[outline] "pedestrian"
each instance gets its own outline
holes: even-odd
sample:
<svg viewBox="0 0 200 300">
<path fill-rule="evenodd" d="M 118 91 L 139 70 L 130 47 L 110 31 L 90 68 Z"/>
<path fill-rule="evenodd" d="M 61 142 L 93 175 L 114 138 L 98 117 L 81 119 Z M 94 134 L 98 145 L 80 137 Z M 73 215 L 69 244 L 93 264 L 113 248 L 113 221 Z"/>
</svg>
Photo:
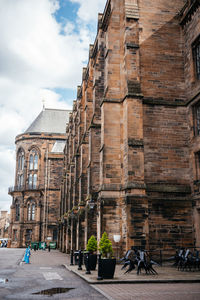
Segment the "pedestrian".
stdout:
<svg viewBox="0 0 200 300">
<path fill-rule="evenodd" d="M 50 245 L 49 243 L 48 250 L 50 253 Z"/>
</svg>

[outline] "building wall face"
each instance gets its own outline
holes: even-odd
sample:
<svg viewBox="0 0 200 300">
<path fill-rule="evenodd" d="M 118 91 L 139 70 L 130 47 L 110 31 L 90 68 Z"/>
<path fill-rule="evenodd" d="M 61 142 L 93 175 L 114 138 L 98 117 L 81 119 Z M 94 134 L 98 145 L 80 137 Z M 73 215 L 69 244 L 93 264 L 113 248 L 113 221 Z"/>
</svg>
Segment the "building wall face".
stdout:
<svg viewBox="0 0 200 300">
<path fill-rule="evenodd" d="M 10 227 L 12 247 L 23 247 L 28 243 L 36 241 L 48 241 L 47 237 L 53 239 L 53 236 L 57 230 L 57 222 L 60 214 L 59 212 L 60 186 L 62 178 L 63 162 L 63 154 L 53 153 L 51 151 L 56 140 L 64 140 L 64 135 L 53 135 L 44 134 L 34 135 L 24 134 L 16 137 L 16 172 L 15 185 L 9 192 L 13 198 L 11 209 L 11 223 Z M 24 157 L 24 167 L 19 167 L 18 162 L 18 157 L 22 150 Z M 33 153 L 38 155 L 38 162 L 37 167 L 33 165 L 30 156 Z M 37 181 L 31 180 L 29 176 L 31 174 L 37 174 Z M 19 185 L 18 176 L 19 174 L 23 174 L 23 181 Z"/>
<path fill-rule="evenodd" d="M 99 16 L 98 31 L 94 45 L 90 47 L 88 67 L 83 70 L 82 84 L 77 91 L 77 97 L 67 130 L 66 159 L 67 188 L 63 199 L 67 204 L 66 209 L 61 212 L 64 227 L 70 228 L 66 240 L 66 250 L 68 251 L 74 247 L 84 249 L 91 234 L 97 235 L 98 241 L 105 230 L 113 242 L 113 234 L 121 233 L 121 248 L 124 252 L 132 246 L 144 247 L 148 249 L 175 249 L 179 246 L 188 246 L 199 245 L 199 224 L 198 209 L 193 212 L 192 204 L 195 198 L 196 208 L 199 204 L 198 195 L 194 193 L 194 151 L 199 151 L 199 139 L 193 137 L 193 104 L 192 79 L 188 72 L 193 64 L 190 54 L 191 44 L 199 31 L 199 8 L 183 26 L 183 19 L 192 2 L 180 0 L 173 3 L 165 0 L 155 1 L 123 0 L 125 1 L 112 0 L 107 2 L 104 14 Z M 196 233 L 193 232 L 193 221 L 196 225 Z M 89 208 L 94 203 L 93 214 Z M 195 86 L 199 92 L 199 81 Z M 83 182 L 87 187 L 87 192 L 83 187 Z M 79 177 L 79 186 L 76 184 Z"/>
</svg>

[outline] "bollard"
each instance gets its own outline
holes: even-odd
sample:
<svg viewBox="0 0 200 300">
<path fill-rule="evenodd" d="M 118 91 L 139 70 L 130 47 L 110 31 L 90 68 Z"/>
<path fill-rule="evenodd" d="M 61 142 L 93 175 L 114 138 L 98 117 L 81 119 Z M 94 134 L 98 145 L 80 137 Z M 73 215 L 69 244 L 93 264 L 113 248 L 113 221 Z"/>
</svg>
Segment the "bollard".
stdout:
<svg viewBox="0 0 200 300">
<path fill-rule="evenodd" d="M 103 280 L 102 273 L 102 265 L 101 258 L 101 254 L 99 254 L 98 265 L 98 275 L 97 280 Z"/>
<path fill-rule="evenodd" d="M 79 259 L 78 266 L 78 270 L 82 270 L 82 252 L 83 251 L 79 250 Z"/>
<path fill-rule="evenodd" d="M 71 250 L 71 261 L 70 265 L 74 265 L 73 262 L 73 250 Z"/>
<path fill-rule="evenodd" d="M 50 244 L 48 247 L 48 251 L 50 252 L 51 248 L 50 249 Z"/>
<path fill-rule="evenodd" d="M 85 254 L 87 255 L 86 260 L 86 273 L 84 274 L 91 274 L 90 270 L 89 261 L 89 253 Z"/>
<path fill-rule="evenodd" d="M 160 264 L 162 267 L 162 250 L 160 250 Z"/>
</svg>

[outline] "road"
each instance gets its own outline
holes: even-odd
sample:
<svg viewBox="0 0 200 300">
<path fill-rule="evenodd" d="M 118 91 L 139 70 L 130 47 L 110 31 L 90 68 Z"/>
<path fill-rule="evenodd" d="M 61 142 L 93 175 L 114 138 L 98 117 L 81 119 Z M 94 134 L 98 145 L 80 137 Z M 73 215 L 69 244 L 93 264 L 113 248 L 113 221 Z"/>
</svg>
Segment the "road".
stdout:
<svg viewBox="0 0 200 300">
<path fill-rule="evenodd" d="M 24 249 L 12 249 L 0 248 L 0 279 L 8 279 L 8 282 L 0 282 L 0 300 L 6 300 L 11 299 L 20 300 L 24 299 L 29 300 L 35 299 L 39 300 L 44 299 L 55 299 L 92 300 L 105 300 L 106 298 L 81 279 L 66 269 L 62 266 L 66 261 L 66 256 L 58 251 L 52 251 L 50 252 L 41 250 L 36 252 L 31 251 L 31 255 L 30 264 L 20 263 L 25 251 Z M 50 297 L 46 295 L 38 294 L 34 294 L 51 288 L 55 289 L 51 292 L 58 292 L 57 288 L 68 288 L 69 290 L 64 293 L 54 294 Z"/>
</svg>

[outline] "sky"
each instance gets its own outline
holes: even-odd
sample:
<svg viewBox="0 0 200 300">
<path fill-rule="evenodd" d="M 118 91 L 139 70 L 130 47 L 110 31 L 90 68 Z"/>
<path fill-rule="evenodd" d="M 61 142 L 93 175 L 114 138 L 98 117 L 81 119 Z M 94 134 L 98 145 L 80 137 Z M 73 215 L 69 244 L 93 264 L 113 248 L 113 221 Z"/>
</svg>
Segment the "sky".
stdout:
<svg viewBox="0 0 200 300">
<path fill-rule="evenodd" d="M 0 91 L 0 210 L 9 210 L 12 199 L 8 194 L 8 187 L 14 185 L 15 169 L 15 139 L 16 135 L 24 132 L 41 111 L 43 104 L 42 100 L 45 100 L 45 108 L 71 109 L 73 101 L 76 97 L 77 86 L 81 84 L 82 72 L 82 68 L 87 65 L 89 49 L 89 45 L 94 42 L 97 31 L 97 20 L 98 12 L 103 12 L 107 0 L 0 0 Z"/>
</svg>

